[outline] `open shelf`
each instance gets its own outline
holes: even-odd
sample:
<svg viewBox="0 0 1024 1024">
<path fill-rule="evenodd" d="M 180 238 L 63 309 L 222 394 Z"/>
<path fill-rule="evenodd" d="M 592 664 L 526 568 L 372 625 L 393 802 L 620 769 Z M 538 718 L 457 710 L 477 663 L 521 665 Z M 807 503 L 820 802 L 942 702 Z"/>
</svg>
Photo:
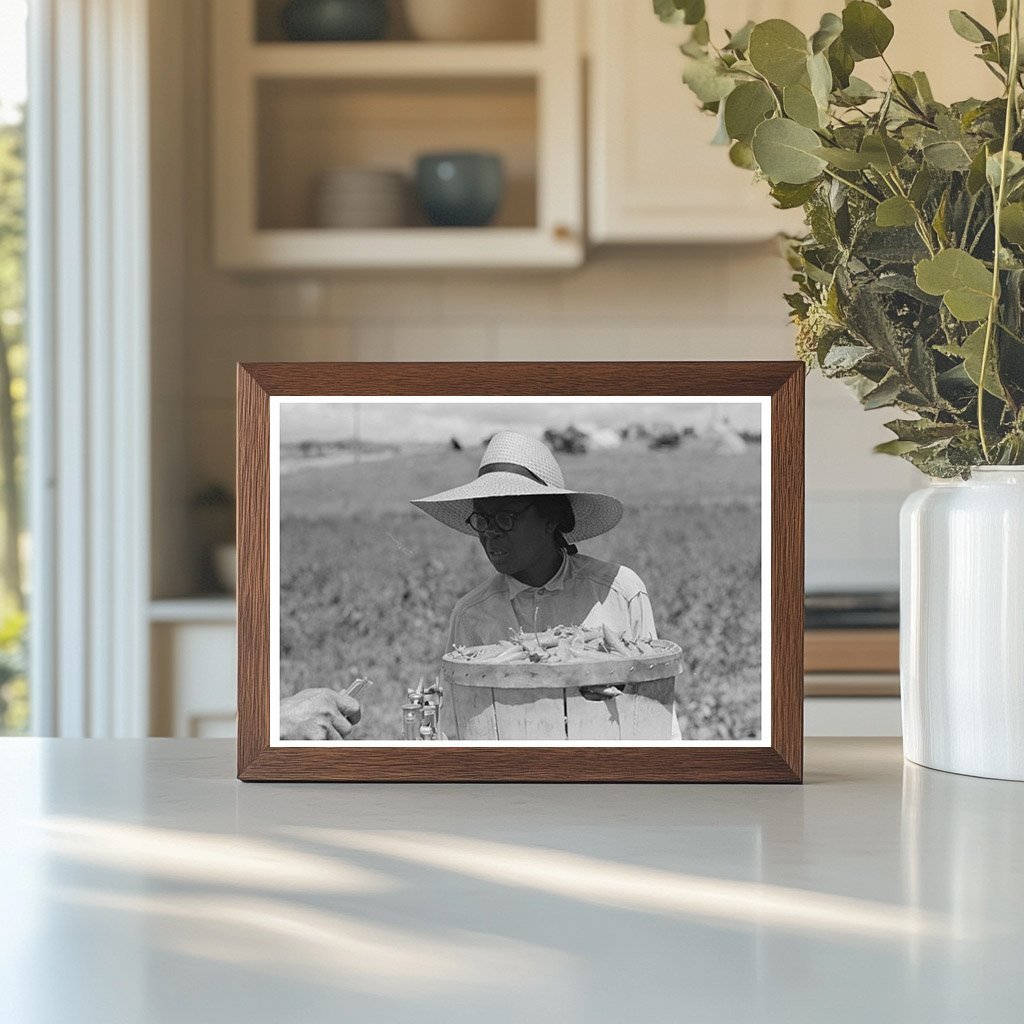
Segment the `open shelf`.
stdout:
<svg viewBox="0 0 1024 1024">
<path fill-rule="evenodd" d="M 304 43 L 280 41 L 278 0 L 220 0 L 212 7 L 214 107 L 212 126 L 215 195 L 213 228 L 216 262 L 226 269 L 321 269 L 359 267 L 567 267 L 581 264 L 584 246 L 582 204 L 582 84 L 577 7 L 562 0 L 529 0 L 533 19 L 529 39 L 503 42 L 435 43 L 414 41 L 398 21 L 395 37 L 380 42 Z M 502 203 L 490 225 L 477 228 L 432 228 L 420 210 L 413 187 L 417 158 L 423 154 L 453 151 L 491 153 L 501 157 L 505 183 Z M 401 215 L 382 201 L 382 216 L 370 221 L 370 210 L 359 208 L 350 223 L 381 223 L 373 229 L 337 229 L 318 215 L 316 198 L 325 174 L 342 169 L 365 169 L 402 174 L 410 200 Z"/>
<path fill-rule="evenodd" d="M 482 2 L 499 3 L 503 9 L 498 13 L 506 24 L 498 42 L 535 42 L 538 35 L 538 0 L 476 0 Z M 289 0 L 244 0 L 254 5 L 251 9 L 254 16 L 253 25 L 249 38 L 258 44 L 270 44 L 285 42 L 290 46 L 308 47 L 315 44 L 285 40 L 280 15 Z M 388 0 L 388 22 L 385 38 L 380 41 L 361 42 L 354 45 L 365 47 L 377 47 L 396 41 L 420 43 L 416 38 L 406 11 L 405 0 Z M 565 4 L 569 0 L 557 0 Z"/>
<path fill-rule="evenodd" d="M 263 78 L 278 77 L 359 77 L 404 78 L 442 73 L 446 77 L 466 75 L 478 77 L 537 74 L 541 69 L 544 54 L 537 45 L 530 43 L 476 43 L 454 44 L 405 42 L 353 43 L 266 44 L 250 48 L 247 61 L 254 76 Z"/>
<path fill-rule="evenodd" d="M 257 225 L 260 230 L 330 230 L 317 222 L 315 199 L 321 175 L 336 167 L 355 167 L 398 172 L 405 178 L 407 195 L 405 222 L 401 228 L 382 228 L 386 233 L 430 228 L 415 197 L 414 179 L 417 157 L 428 152 L 476 150 L 498 154 L 504 166 L 505 196 L 491 226 L 466 230 L 461 237 L 502 228 L 537 228 L 537 110 L 535 80 L 345 80 L 268 80 L 257 85 L 258 199 Z"/>
</svg>

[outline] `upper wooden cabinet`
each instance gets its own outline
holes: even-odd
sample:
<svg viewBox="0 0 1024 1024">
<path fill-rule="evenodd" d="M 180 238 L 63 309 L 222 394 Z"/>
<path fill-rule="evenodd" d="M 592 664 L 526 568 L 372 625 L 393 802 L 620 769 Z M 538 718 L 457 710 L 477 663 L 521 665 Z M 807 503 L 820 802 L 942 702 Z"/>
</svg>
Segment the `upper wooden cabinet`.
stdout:
<svg viewBox="0 0 1024 1024">
<path fill-rule="evenodd" d="M 582 262 L 584 252 L 581 43 L 578 4 L 564 0 L 535 0 L 532 39 L 439 43 L 414 40 L 398 18 L 388 39 L 369 42 L 294 42 L 283 39 L 278 26 L 282 0 L 218 0 L 210 5 L 213 34 L 213 237 L 217 265 L 233 269 L 380 267 L 574 266 Z M 419 154 L 465 150 L 497 153 L 504 162 L 505 197 L 495 220 L 486 227 L 431 227 L 412 196 L 412 179 Z M 395 215 L 393 201 L 366 195 L 374 188 L 395 189 L 394 183 L 378 186 L 379 176 L 358 186 L 366 201 L 389 212 L 381 227 L 329 227 L 318 221 L 316 191 L 342 167 L 404 174 L 409 193 L 405 215 Z"/>
<path fill-rule="evenodd" d="M 764 183 L 755 183 L 751 174 L 730 164 L 727 148 L 709 144 L 716 131 L 715 120 L 700 112 L 695 99 L 681 81 L 684 60 L 677 47 L 688 37 L 688 27 L 662 25 L 653 13 L 650 0 L 585 0 L 588 6 L 589 58 L 588 136 L 589 234 L 592 242 L 705 242 L 765 239 L 781 231 L 798 232 L 804 227 L 801 212 L 775 210 Z M 898 0 L 886 12 L 897 28 L 888 57 L 895 68 L 928 71 L 937 98 L 943 101 L 998 94 L 999 84 L 973 56 L 972 45 L 954 35 L 945 9 L 950 5 L 968 11 L 988 25 L 993 19 L 990 0 L 976 0 L 938 5 L 932 0 Z M 724 28 L 737 29 L 750 19 L 785 18 L 809 34 L 817 28 L 822 12 L 841 12 L 844 0 L 708 0 L 707 8 L 713 39 L 722 39 Z M 877 60 L 859 64 L 857 74 L 877 84 L 888 78 L 884 66 Z"/>
<path fill-rule="evenodd" d="M 684 62 L 677 48 L 689 29 L 659 23 L 648 0 L 519 0 L 535 5 L 531 35 L 494 42 L 436 43 L 415 41 L 399 22 L 388 40 L 361 43 L 295 43 L 282 38 L 278 26 L 283 0 L 217 0 L 209 5 L 213 31 L 213 237 L 217 265 L 237 269 L 380 267 L 571 267 L 582 263 L 586 243 L 670 242 L 685 243 L 756 240 L 803 229 L 801 211 L 776 211 L 763 184 L 729 162 L 727 148 L 710 145 L 716 126 L 680 81 Z M 485 150 L 502 156 L 508 182 L 498 218 L 487 228 L 431 228 L 412 203 L 403 226 L 354 229 L 319 226 L 314 202 L 318 186 L 333 169 L 359 167 L 403 172 L 410 180 L 418 153 L 441 150 Z M 949 25 L 946 11 L 929 0 L 900 0 L 886 11 L 898 28 L 889 55 L 895 67 L 927 70 L 938 98 L 995 95 L 999 86 Z M 811 34 L 825 9 L 842 10 L 841 0 L 707 0 L 714 37 L 749 20 L 783 16 Z M 962 0 L 962 7 L 988 24 L 992 19 L 990 0 Z M 583 152 L 583 53 L 588 57 L 587 160 Z M 871 80 L 884 78 L 885 70 L 877 60 L 859 65 L 858 74 Z M 584 225 L 584 177 L 589 197 L 589 228 Z M 585 49 L 581 27 L 590 31 Z"/>
<path fill-rule="evenodd" d="M 766 239 L 781 231 L 799 230 L 803 220 L 797 211 L 775 211 L 765 183 L 754 183 L 750 173 L 730 164 L 727 148 L 709 144 L 716 131 L 716 120 L 700 112 L 696 101 L 681 80 L 684 60 L 677 47 L 688 37 L 689 27 L 662 25 L 646 0 L 587 0 L 589 7 L 589 155 L 589 232 L 592 242 L 703 242 Z M 802 4 L 765 0 L 733 0 L 716 4 L 709 0 L 709 19 L 717 38 L 725 27 L 737 29 L 748 20 L 777 16 L 806 21 L 793 12 L 799 6 L 821 9 L 821 0 L 802 0 Z M 716 6 L 727 12 L 725 23 L 715 13 Z"/>
</svg>

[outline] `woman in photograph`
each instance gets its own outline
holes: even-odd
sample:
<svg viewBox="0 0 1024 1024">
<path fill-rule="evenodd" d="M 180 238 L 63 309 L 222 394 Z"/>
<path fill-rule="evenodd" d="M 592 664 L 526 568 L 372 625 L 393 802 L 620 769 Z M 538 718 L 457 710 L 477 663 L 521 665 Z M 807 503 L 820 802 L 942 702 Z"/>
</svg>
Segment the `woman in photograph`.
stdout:
<svg viewBox="0 0 1024 1024">
<path fill-rule="evenodd" d="M 496 574 L 464 595 L 456 604 L 450 619 L 444 651 L 451 651 L 454 646 L 478 646 L 504 640 L 520 629 L 536 633 L 558 625 L 603 626 L 636 640 L 658 637 L 645 584 L 632 569 L 579 553 L 575 544 L 614 529 L 623 516 L 622 502 L 610 495 L 566 489 L 562 472 L 550 450 L 539 440 L 510 430 L 496 433 L 486 448 L 477 477 L 470 483 L 411 502 L 447 527 L 477 538 Z M 582 693 L 591 700 L 611 698 L 617 691 L 602 687 L 585 687 Z M 455 740 L 453 718 L 445 715 L 445 736 Z M 673 738 L 679 738 L 678 722 L 673 717 Z"/>
</svg>

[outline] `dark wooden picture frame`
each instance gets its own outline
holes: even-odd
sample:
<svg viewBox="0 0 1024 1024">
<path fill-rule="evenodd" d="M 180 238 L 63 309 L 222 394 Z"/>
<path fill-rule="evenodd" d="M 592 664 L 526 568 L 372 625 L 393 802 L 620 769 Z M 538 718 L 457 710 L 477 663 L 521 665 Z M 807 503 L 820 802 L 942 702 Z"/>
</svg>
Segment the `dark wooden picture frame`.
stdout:
<svg viewBox="0 0 1024 1024">
<path fill-rule="evenodd" d="M 797 361 L 773 362 L 507 363 L 297 363 L 239 364 L 237 373 L 238 617 L 238 778 L 244 781 L 648 782 L 789 783 L 802 782 L 803 738 L 804 366 Z M 770 399 L 771 530 L 771 734 L 764 746 L 463 746 L 435 742 L 369 747 L 356 742 L 307 747 L 272 746 L 270 704 L 271 637 L 270 622 L 270 400 L 272 396 L 385 396 L 515 396 L 750 396 Z"/>
</svg>

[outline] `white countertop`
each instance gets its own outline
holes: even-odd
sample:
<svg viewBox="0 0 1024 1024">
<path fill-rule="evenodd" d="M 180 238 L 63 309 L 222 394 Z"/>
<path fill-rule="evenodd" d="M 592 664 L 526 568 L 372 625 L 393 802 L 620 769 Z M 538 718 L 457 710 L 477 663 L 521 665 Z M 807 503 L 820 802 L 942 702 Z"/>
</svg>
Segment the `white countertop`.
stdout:
<svg viewBox="0 0 1024 1024">
<path fill-rule="evenodd" d="M 521 1022 L 852 1022 L 1017 1022 L 1024 997 L 1024 785 L 942 774 L 903 763 L 898 740 L 808 740 L 805 786 L 246 785 L 235 782 L 231 741 L 0 740 L 0 877 L 4 886 L 0 924 L 0 997 L 4 1024 L 322 1021 Z"/>
</svg>

